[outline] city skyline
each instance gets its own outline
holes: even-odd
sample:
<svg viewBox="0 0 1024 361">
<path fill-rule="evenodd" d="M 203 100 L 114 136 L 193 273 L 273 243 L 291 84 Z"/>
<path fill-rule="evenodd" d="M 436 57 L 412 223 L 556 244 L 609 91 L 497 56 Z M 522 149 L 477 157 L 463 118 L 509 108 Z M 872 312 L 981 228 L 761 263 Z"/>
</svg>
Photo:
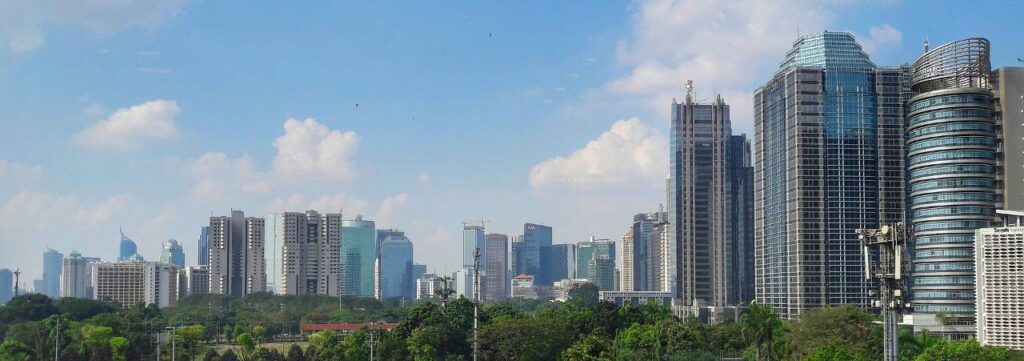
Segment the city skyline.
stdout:
<svg viewBox="0 0 1024 361">
<path fill-rule="evenodd" d="M 212 49 L 232 38 L 197 39 L 194 32 L 216 33 L 219 28 L 210 17 L 221 5 L 183 2 L 153 16 L 143 25 L 116 18 L 97 19 L 107 31 L 67 34 L 92 19 L 41 22 L 24 31 L 0 30 L 5 45 L 0 60 L 0 117 L 11 120 L 0 140 L 0 215 L 0 241 L 12 251 L 0 256 L 0 267 L 22 269 L 22 286 L 41 278 L 43 246 L 114 260 L 121 225 L 146 260 L 159 260 L 162 241 L 174 238 L 182 244 L 188 265 L 198 256 L 195 239 L 207 216 L 244 208 L 251 216 L 268 217 L 274 213 L 315 209 L 365 215 L 381 228 L 401 228 L 417 246 L 415 259 L 435 271 L 454 271 L 461 260 L 440 250 L 458 245 L 462 219 L 484 217 L 492 220 L 487 231 L 517 236 L 523 221 L 553 226 L 553 243 L 575 243 L 593 236 L 618 240 L 628 217 L 661 204 L 666 166 L 644 164 L 667 162 L 668 115 L 663 111 L 671 96 L 683 96 L 682 83 L 693 73 L 700 99 L 709 98 L 716 87 L 733 107 L 734 133 L 752 133 L 750 95 L 799 33 L 846 29 L 871 46 L 870 57 L 878 64 L 909 64 L 920 55 L 923 39 L 939 44 L 976 34 L 993 41 L 993 68 L 1016 64 L 1012 48 L 1023 36 L 992 25 L 1021 5 L 998 11 L 961 11 L 963 28 L 948 29 L 908 18 L 912 5 L 897 2 L 863 5 L 812 5 L 796 2 L 771 3 L 763 12 L 793 7 L 805 20 L 779 20 L 778 29 L 753 33 L 728 29 L 728 23 L 763 19 L 743 8 L 693 3 L 691 10 L 656 2 L 602 4 L 581 10 L 570 4 L 535 19 L 527 4 L 480 5 L 439 20 L 420 20 L 390 31 L 371 27 L 379 45 L 367 45 L 347 30 L 366 22 L 332 26 L 339 47 L 298 49 L 294 54 L 242 62 L 253 54 L 243 50 L 234 55 Z M 704 69 L 693 54 L 709 41 L 677 31 L 698 24 L 699 16 L 726 18 L 718 42 L 729 43 L 748 36 L 764 44 L 739 47 L 750 69 Z M 311 99 L 300 99 L 239 76 L 273 74 L 274 67 L 302 55 L 311 74 L 325 76 L 340 71 L 344 77 L 292 77 L 301 67 L 280 69 L 280 89 L 297 89 Z M 424 60 L 423 66 L 450 79 L 408 71 L 398 83 L 370 65 L 380 59 L 349 54 L 377 52 L 401 69 L 414 69 L 402 57 Z M 591 169 L 586 161 L 644 148 L 640 144 L 655 144 L 653 158 L 623 159 L 621 169 Z M 164 126 L 131 141 L 117 142 L 119 119 L 147 119 Z M 338 146 L 344 160 L 336 164 L 294 144 L 298 138 Z M 539 42 L 544 31 L 517 30 L 519 22 L 550 29 L 567 21 L 580 25 L 557 38 Z M 380 4 L 351 9 L 328 5 L 323 14 L 354 13 L 382 22 Z M 522 81 L 473 80 L 524 63 L 541 70 L 518 70 Z M 255 18 L 273 10 L 254 6 L 231 26 L 254 30 Z M 446 42 L 424 41 L 420 46 L 391 50 L 393 42 L 451 37 L 452 32 L 467 34 Z M 276 167 L 275 158 L 293 154 L 309 162 L 289 168 Z M 280 49 L 294 38 L 268 37 L 258 51 Z M 680 50 L 665 50 L 661 31 L 682 38 Z M 38 221 L 45 213 L 68 225 L 65 231 Z M 239 174 L 237 187 L 213 175 L 226 170 Z M 465 74 L 454 74 L 470 58 L 482 60 Z M 674 23 L 659 14 L 694 13 Z M 665 74 L 666 83 L 652 82 L 642 74 Z M 709 58 L 718 61 L 724 52 L 705 46 Z M 486 112 L 485 125 L 477 129 L 470 120 Z M 48 88 L 52 76 L 61 76 L 59 92 Z M 426 97 L 394 108 L 383 103 Z M 636 176 L 637 184 L 623 184 L 625 175 Z M 223 190 L 223 198 L 201 198 Z M 963 4 L 951 3 L 943 7 L 955 11 Z M 494 18 L 493 11 L 508 15 L 509 19 Z M 399 85 L 412 85 L 407 92 L 396 91 Z M 255 103 L 247 99 L 279 99 Z"/>
</svg>

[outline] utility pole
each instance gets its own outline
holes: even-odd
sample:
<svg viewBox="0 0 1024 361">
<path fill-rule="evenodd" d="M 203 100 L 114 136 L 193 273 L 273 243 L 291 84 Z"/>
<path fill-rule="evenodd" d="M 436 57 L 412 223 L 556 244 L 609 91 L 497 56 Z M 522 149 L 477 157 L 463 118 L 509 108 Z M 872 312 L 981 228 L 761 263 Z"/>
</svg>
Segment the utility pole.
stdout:
<svg viewBox="0 0 1024 361">
<path fill-rule="evenodd" d="M 478 328 L 479 320 L 478 313 L 480 300 L 479 275 L 479 262 L 480 250 L 478 246 L 474 252 L 474 290 L 473 288 L 474 296 L 474 313 L 473 336 L 473 360 L 478 361 L 478 352 L 479 348 L 478 339 Z"/>
<path fill-rule="evenodd" d="M 176 361 L 176 342 L 175 338 L 176 330 L 176 326 L 170 326 L 172 327 L 168 327 L 171 331 L 172 350 L 171 357 L 171 361 Z"/>
<path fill-rule="evenodd" d="M 14 292 L 15 297 L 18 297 L 19 295 L 20 273 L 21 274 L 20 268 L 16 268 L 13 273 L 15 277 L 15 285 Z"/>
<path fill-rule="evenodd" d="M 370 361 L 373 361 L 374 357 L 374 323 L 372 320 L 370 323 Z"/>
<path fill-rule="evenodd" d="M 54 361 L 59 361 L 59 357 L 60 337 L 60 317 L 58 316 L 56 320 L 56 333 L 55 342 Z"/>
<path fill-rule="evenodd" d="M 865 279 L 869 280 L 873 278 L 877 280 L 879 287 L 878 291 L 873 290 L 869 293 L 873 298 L 873 306 L 880 308 L 883 317 L 884 343 L 883 361 L 898 361 L 899 357 L 898 332 L 898 319 L 907 305 L 903 295 L 904 283 L 903 276 L 905 247 L 907 240 L 907 230 L 903 223 L 897 223 L 893 226 L 885 225 L 878 229 L 863 229 L 857 230 L 862 244 L 865 272 Z M 877 261 L 871 260 L 872 249 L 877 250 Z"/>
</svg>

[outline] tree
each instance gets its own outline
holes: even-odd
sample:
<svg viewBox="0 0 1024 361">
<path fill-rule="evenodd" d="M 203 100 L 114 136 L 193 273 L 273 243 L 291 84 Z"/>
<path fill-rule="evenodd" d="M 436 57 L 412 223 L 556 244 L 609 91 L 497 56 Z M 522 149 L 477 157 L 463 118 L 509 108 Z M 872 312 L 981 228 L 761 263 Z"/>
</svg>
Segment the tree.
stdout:
<svg viewBox="0 0 1024 361">
<path fill-rule="evenodd" d="M 221 359 L 220 355 L 217 353 L 215 349 L 211 348 L 207 350 L 202 359 L 204 361 L 217 361 Z"/>
<path fill-rule="evenodd" d="M 483 360 L 554 360 L 566 349 L 572 345 L 574 337 L 567 333 L 564 326 L 547 319 L 528 318 L 524 319 L 510 319 L 498 321 L 487 325 L 481 328 L 479 333 L 480 355 Z"/>
<path fill-rule="evenodd" d="M 899 348 L 901 360 L 905 360 L 909 361 L 914 359 L 928 349 L 946 341 L 943 337 L 931 335 L 928 330 L 923 330 L 920 334 L 915 336 L 912 329 L 901 329 L 901 333 L 899 337 Z"/>
<path fill-rule="evenodd" d="M 0 324 L 10 324 L 28 321 L 35 321 L 42 320 L 52 315 L 56 314 L 60 311 L 53 305 L 53 301 L 47 296 L 40 294 L 26 294 L 11 299 L 0 310 Z"/>
<path fill-rule="evenodd" d="M 1024 360 L 1024 355 L 1016 351 L 1007 348 L 990 346 L 981 346 L 975 339 L 967 339 L 940 343 L 927 349 L 915 358 L 916 361 L 944 360 L 967 361 L 987 361 L 991 360 L 1010 361 L 1020 361 Z"/>
<path fill-rule="evenodd" d="M 114 337 L 112 328 L 103 326 L 95 326 L 87 324 L 80 329 L 82 340 L 80 354 L 84 355 L 88 354 L 91 360 L 101 360 L 110 357 L 112 345 L 111 340 Z"/>
<path fill-rule="evenodd" d="M 599 300 L 599 289 L 595 284 L 588 282 L 575 286 L 569 290 L 568 295 L 569 300 L 579 302 L 586 307 L 592 307 L 596 306 Z"/>
<path fill-rule="evenodd" d="M 53 304 L 60 313 L 78 321 L 85 320 L 100 314 L 107 313 L 115 313 L 120 309 L 111 304 L 90 299 L 69 297 L 57 299 Z"/>
<path fill-rule="evenodd" d="M 620 332 L 614 342 L 615 360 L 658 360 L 662 358 L 663 352 L 663 346 L 656 327 L 652 325 L 636 323 Z"/>
<path fill-rule="evenodd" d="M 775 334 L 781 327 L 781 322 L 774 311 L 770 306 L 753 303 L 742 313 L 741 322 L 743 326 L 743 332 L 748 341 L 755 346 L 756 354 L 756 360 L 762 360 L 762 351 L 765 351 L 765 360 L 772 361 L 772 347 Z"/>
<path fill-rule="evenodd" d="M 871 359 L 864 355 L 859 351 L 844 345 L 832 345 L 818 348 L 807 357 L 802 360 L 808 361 L 867 361 Z"/>
<path fill-rule="evenodd" d="M 0 344 L 0 361 L 28 361 L 33 355 L 33 351 L 30 347 L 23 343 L 18 341 L 8 339 L 1 343 Z"/>
<path fill-rule="evenodd" d="M 128 347 L 129 342 L 126 338 L 122 337 L 113 337 L 109 339 L 109 344 L 111 351 L 112 361 L 126 361 L 125 349 Z"/>
<path fill-rule="evenodd" d="M 305 356 L 301 347 L 296 344 L 292 344 L 289 349 L 287 354 L 286 361 L 306 361 Z"/>
<path fill-rule="evenodd" d="M 189 325 L 191 326 L 180 327 L 175 330 L 176 343 L 181 350 L 182 354 L 192 360 L 198 351 L 198 343 L 205 338 L 206 330 L 204 326 L 200 325 Z"/>
<path fill-rule="evenodd" d="M 611 341 L 601 338 L 593 336 L 587 336 L 563 352 L 561 358 L 564 361 L 612 361 L 610 345 Z"/>
<path fill-rule="evenodd" d="M 819 348 L 836 347 L 841 346 L 850 352 L 872 358 L 880 358 L 882 354 L 880 345 L 882 344 L 881 333 L 873 332 L 880 328 L 872 322 L 873 316 L 862 309 L 847 305 L 840 307 L 827 307 L 810 310 L 802 314 L 799 321 L 792 324 L 785 336 L 790 358 L 801 359 L 813 353 Z"/>
<path fill-rule="evenodd" d="M 257 346 L 259 346 L 260 343 L 263 337 L 266 333 L 266 329 L 265 327 L 261 325 L 256 325 L 258 326 L 253 327 L 251 334 Z"/>
</svg>

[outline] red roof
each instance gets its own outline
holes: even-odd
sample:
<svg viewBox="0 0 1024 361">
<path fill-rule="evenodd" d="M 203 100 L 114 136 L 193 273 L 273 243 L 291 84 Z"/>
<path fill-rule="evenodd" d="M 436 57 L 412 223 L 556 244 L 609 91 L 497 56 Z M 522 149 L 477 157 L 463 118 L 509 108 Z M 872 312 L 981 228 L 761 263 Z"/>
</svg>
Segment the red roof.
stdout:
<svg viewBox="0 0 1024 361">
<path fill-rule="evenodd" d="M 320 323 L 318 324 L 301 324 L 299 328 L 303 331 L 320 331 L 325 330 L 351 332 L 363 328 L 369 328 L 371 323 Z M 399 324 L 395 323 L 378 322 L 373 324 L 373 329 L 381 329 L 390 330 L 394 328 Z"/>
</svg>

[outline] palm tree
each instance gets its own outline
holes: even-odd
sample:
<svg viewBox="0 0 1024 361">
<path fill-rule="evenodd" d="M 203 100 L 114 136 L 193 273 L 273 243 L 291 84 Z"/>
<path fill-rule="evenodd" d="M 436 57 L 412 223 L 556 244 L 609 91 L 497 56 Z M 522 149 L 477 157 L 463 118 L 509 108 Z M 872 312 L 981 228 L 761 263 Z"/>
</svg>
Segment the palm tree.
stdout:
<svg viewBox="0 0 1024 361">
<path fill-rule="evenodd" d="M 901 358 L 907 360 L 912 360 L 929 348 L 942 343 L 946 340 L 940 336 L 931 335 L 928 330 L 924 330 L 918 335 L 914 335 L 912 329 L 911 331 L 901 334 L 899 338 Z"/>
<path fill-rule="evenodd" d="M 764 345 L 769 346 L 765 348 L 768 361 L 772 361 L 772 346 L 774 334 L 781 326 L 781 322 L 772 307 L 755 303 L 752 303 L 743 313 L 741 319 L 744 334 L 755 346 L 757 360 L 761 361 L 761 351 Z"/>
</svg>

